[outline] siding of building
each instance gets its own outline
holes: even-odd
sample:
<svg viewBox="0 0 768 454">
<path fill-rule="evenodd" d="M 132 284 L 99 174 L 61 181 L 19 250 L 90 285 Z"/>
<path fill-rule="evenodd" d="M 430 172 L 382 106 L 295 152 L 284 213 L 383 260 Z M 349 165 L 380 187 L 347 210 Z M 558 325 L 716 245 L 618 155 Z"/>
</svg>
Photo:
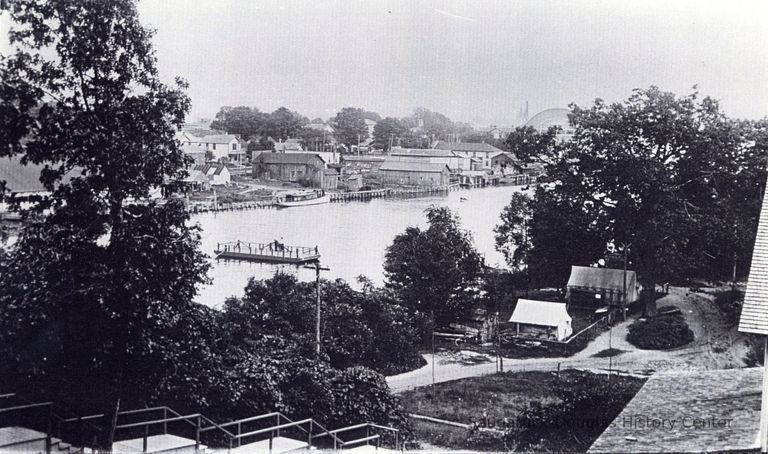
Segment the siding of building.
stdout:
<svg viewBox="0 0 768 454">
<path fill-rule="evenodd" d="M 338 173 L 326 184 L 324 178 L 326 172 L 324 160 L 315 154 L 311 153 L 279 153 L 263 152 L 254 156 L 252 164 L 254 178 L 261 179 L 272 179 L 293 182 L 297 182 L 306 179 L 312 182 L 313 186 L 328 189 L 335 188 L 338 183 Z"/>
<path fill-rule="evenodd" d="M 394 184 L 420 186 L 443 186 L 450 184 L 450 170 L 446 165 L 442 164 L 424 162 L 394 161 L 389 159 L 383 163 L 379 170 L 383 182 L 389 184 Z"/>
</svg>

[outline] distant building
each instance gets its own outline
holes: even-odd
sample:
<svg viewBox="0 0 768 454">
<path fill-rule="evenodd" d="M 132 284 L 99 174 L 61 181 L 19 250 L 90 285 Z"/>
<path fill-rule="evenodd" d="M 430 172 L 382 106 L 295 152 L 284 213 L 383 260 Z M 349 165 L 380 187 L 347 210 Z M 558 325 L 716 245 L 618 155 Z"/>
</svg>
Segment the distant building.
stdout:
<svg viewBox="0 0 768 454">
<path fill-rule="evenodd" d="M 363 155 L 359 156 L 353 155 L 341 155 L 340 161 L 344 166 L 344 174 L 364 174 L 373 172 L 377 172 L 387 157 L 382 155 Z"/>
<path fill-rule="evenodd" d="M 194 166 L 193 170 L 200 172 L 208 178 L 211 186 L 222 185 L 229 185 L 231 182 L 231 174 L 226 164 L 219 162 L 214 163 L 208 163 Z"/>
<path fill-rule="evenodd" d="M 187 188 L 200 191 L 207 191 L 211 189 L 211 182 L 207 175 L 200 170 L 196 170 L 193 168 L 188 170 L 188 176 L 182 181 L 185 183 Z"/>
<path fill-rule="evenodd" d="M 530 337 L 538 339 L 563 341 L 573 334 L 572 318 L 567 311 L 566 304 L 562 303 L 531 300 L 519 298 L 509 322 L 515 324 L 515 335 L 522 337 Z"/>
<path fill-rule="evenodd" d="M 389 159 L 395 161 L 408 161 L 417 162 L 421 161 L 431 163 L 446 164 L 453 173 L 457 173 L 464 171 L 473 170 L 472 164 L 472 160 L 451 150 L 433 149 L 418 149 L 394 147 L 390 150 Z"/>
<path fill-rule="evenodd" d="M 480 168 L 490 170 L 492 166 L 491 157 L 503 151 L 503 150 L 483 142 L 479 143 L 473 142 L 455 142 L 437 141 L 433 146 L 434 149 L 451 150 L 460 155 L 470 158 L 479 159 L 480 161 Z"/>
<path fill-rule="evenodd" d="M 335 189 L 338 182 L 338 171 L 326 172 L 327 168 L 325 160 L 316 153 L 282 153 L 260 152 L 253 157 L 252 161 L 253 177 L 259 179 L 269 179 L 293 182 L 310 181 L 314 187 L 326 189 Z"/>
<path fill-rule="evenodd" d="M 491 161 L 492 169 L 496 172 L 498 172 L 504 175 L 512 175 L 522 173 L 522 167 L 520 161 L 515 157 L 513 153 L 507 152 L 501 152 L 491 157 Z"/>
<path fill-rule="evenodd" d="M 277 142 L 274 142 L 273 150 L 278 153 L 295 152 L 305 152 L 305 151 L 300 142 L 300 139 L 294 138 L 289 138 L 284 141 L 281 140 Z"/>
<path fill-rule="evenodd" d="M 383 183 L 394 184 L 420 186 L 443 186 L 449 184 L 451 171 L 447 165 L 442 163 L 438 163 L 405 161 L 400 161 L 391 158 L 387 158 L 378 170 Z"/>
<path fill-rule="evenodd" d="M 349 191 L 358 191 L 362 189 L 363 183 L 363 176 L 360 174 L 351 174 L 353 175 L 348 175 L 341 178 L 346 185 Z"/>
<path fill-rule="evenodd" d="M 546 132 L 549 128 L 554 127 L 560 128 L 560 132 L 556 136 L 558 140 L 563 141 L 569 140 L 573 137 L 575 130 L 569 119 L 570 110 L 562 108 L 555 108 L 542 111 L 535 115 L 526 122 L 524 126 L 530 126 L 540 132 Z"/>
<path fill-rule="evenodd" d="M 0 157 L 0 181 L 5 182 L 6 195 L 0 192 L 0 213 L 8 212 L 9 206 L 8 202 L 12 199 L 20 203 L 21 209 L 28 209 L 34 206 L 38 199 L 50 196 L 50 193 L 40 180 L 41 173 L 45 166 L 31 163 L 22 164 L 19 157 Z M 63 183 L 68 183 L 77 172 L 75 171 L 69 171 L 62 179 Z"/>
<path fill-rule="evenodd" d="M 621 306 L 623 301 L 624 287 L 624 271 L 620 269 L 601 268 L 578 266 L 573 266 L 567 285 L 566 299 L 569 304 L 588 306 Z M 626 277 L 627 305 L 633 303 L 639 299 L 639 289 L 635 271 L 627 270 Z"/>
<path fill-rule="evenodd" d="M 236 164 L 241 165 L 245 163 L 245 151 L 243 150 L 241 141 L 237 136 L 229 134 L 218 134 L 199 137 L 197 143 L 201 145 L 208 152 L 212 153 L 215 160 L 220 161 L 227 161 Z"/>
</svg>

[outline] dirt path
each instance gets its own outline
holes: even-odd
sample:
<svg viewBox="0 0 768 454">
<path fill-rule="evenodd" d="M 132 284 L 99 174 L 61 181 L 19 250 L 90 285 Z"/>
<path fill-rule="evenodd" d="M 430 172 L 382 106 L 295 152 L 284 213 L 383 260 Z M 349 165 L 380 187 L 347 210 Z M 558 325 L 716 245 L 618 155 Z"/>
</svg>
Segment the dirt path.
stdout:
<svg viewBox="0 0 768 454">
<path fill-rule="evenodd" d="M 585 349 L 571 357 L 563 358 L 542 358 L 520 359 L 505 358 L 503 362 L 505 371 L 545 370 L 556 371 L 558 367 L 586 369 L 597 371 L 615 370 L 632 374 L 647 374 L 662 370 L 720 369 L 743 366 L 745 351 L 743 339 L 739 333 L 725 322 L 711 296 L 689 292 L 684 288 L 670 288 L 670 294 L 658 301 L 658 306 L 674 305 L 680 308 L 695 336 L 695 340 L 687 346 L 666 351 L 640 350 L 626 341 L 627 328 L 634 320 L 619 323 L 610 331 L 604 332 L 589 344 Z M 463 351 L 459 353 L 440 353 L 435 355 L 434 369 L 432 355 L 424 355 L 427 365 L 417 370 L 386 378 L 388 383 L 395 393 L 416 387 L 468 377 L 484 375 L 497 372 L 499 367 L 494 358 L 474 352 Z M 610 347 L 626 352 L 611 358 L 594 358 L 594 354 Z"/>
</svg>

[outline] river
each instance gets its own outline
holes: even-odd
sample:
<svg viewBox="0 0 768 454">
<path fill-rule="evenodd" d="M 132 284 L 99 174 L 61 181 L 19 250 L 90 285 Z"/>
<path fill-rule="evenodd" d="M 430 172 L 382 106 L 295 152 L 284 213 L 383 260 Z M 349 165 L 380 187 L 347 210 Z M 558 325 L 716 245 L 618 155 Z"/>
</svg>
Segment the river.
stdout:
<svg viewBox="0 0 768 454">
<path fill-rule="evenodd" d="M 322 257 L 321 264 L 331 270 L 322 272 L 321 277 L 329 279 L 342 278 L 358 289 L 357 276 L 364 275 L 380 286 L 384 281 L 383 263 L 386 250 L 395 236 L 410 226 L 427 227 L 425 209 L 434 204 L 448 207 L 458 215 L 464 228 L 472 232 L 475 246 L 490 266 L 503 265 L 503 256 L 495 250 L 493 228 L 498 223 L 501 211 L 509 201 L 513 192 L 520 191 L 521 187 L 504 186 L 500 187 L 455 191 L 446 195 L 408 199 L 378 199 L 367 202 L 335 203 L 283 209 L 260 209 L 198 214 L 191 219 L 202 227 L 202 249 L 211 257 L 218 242 L 241 241 L 266 243 L 277 239 L 288 245 L 318 247 Z M 241 296 L 249 277 L 268 278 L 280 269 L 295 275 L 302 280 L 314 280 L 314 270 L 287 265 L 277 265 L 230 261 L 216 261 L 211 259 L 212 267 L 208 275 L 213 279 L 213 283 L 200 289 L 196 301 L 212 307 L 220 306 L 229 296 Z"/>
</svg>

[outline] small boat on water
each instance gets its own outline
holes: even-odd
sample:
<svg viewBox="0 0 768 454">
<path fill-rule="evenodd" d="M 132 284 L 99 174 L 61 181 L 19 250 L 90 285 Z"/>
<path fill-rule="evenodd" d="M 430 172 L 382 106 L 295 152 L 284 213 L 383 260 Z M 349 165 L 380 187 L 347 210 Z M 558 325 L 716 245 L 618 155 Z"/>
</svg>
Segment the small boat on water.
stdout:
<svg viewBox="0 0 768 454">
<path fill-rule="evenodd" d="M 330 202 L 330 196 L 323 191 L 325 190 L 316 189 L 312 190 L 301 190 L 288 193 L 283 200 L 276 203 L 280 207 L 290 207 L 310 205 L 321 204 Z"/>
</svg>

